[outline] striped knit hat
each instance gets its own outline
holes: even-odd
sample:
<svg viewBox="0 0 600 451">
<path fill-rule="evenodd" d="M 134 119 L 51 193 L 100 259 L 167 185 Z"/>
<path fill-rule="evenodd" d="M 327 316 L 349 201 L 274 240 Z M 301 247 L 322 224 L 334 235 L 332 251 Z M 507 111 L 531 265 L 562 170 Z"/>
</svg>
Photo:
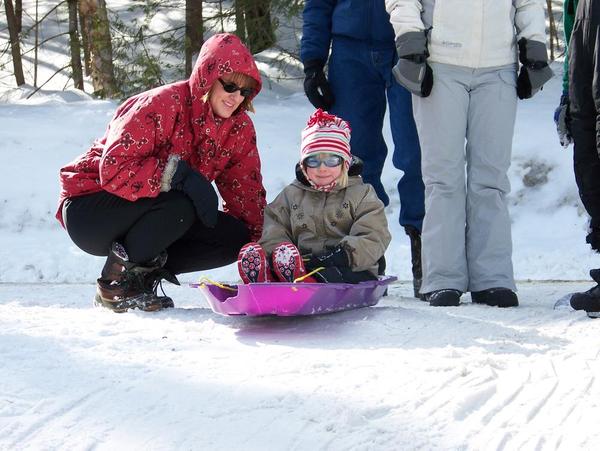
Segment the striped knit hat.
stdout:
<svg viewBox="0 0 600 451">
<path fill-rule="evenodd" d="M 309 119 L 306 127 L 302 132 L 300 159 L 301 164 L 308 156 L 315 154 L 322 153 L 337 155 L 343 158 L 347 166 L 349 166 L 352 158 L 350 147 L 351 130 L 349 124 L 341 118 L 319 109 L 313 113 Z"/>
</svg>

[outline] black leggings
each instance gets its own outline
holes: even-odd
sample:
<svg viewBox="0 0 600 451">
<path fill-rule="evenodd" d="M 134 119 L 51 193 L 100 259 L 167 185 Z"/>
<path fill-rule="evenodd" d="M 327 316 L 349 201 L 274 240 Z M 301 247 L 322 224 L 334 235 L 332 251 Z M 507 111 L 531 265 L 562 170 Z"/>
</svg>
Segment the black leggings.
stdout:
<svg viewBox="0 0 600 451">
<path fill-rule="evenodd" d="M 596 84 L 600 70 L 598 59 L 600 52 L 600 8 L 597 2 L 579 0 L 586 4 L 578 7 L 569 46 L 569 88 L 572 136 L 574 141 L 574 166 L 576 181 L 582 202 L 591 219 L 591 231 L 587 238 L 587 242 L 591 244 L 594 249 L 600 251 L 600 125 L 598 106 L 600 102 L 600 94 L 596 88 Z"/>
<path fill-rule="evenodd" d="M 177 191 L 162 192 L 157 198 L 144 198 L 132 202 L 103 191 L 97 193 L 68 199 L 63 205 L 63 215 L 65 226 L 73 242 L 84 251 L 93 255 L 107 256 L 112 242 L 117 241 L 124 245 L 132 262 L 142 263 L 150 260 L 166 249 L 169 256 L 165 267 L 176 274 L 209 269 L 226 265 L 236 261 L 240 248 L 249 241 L 249 233 L 243 222 L 223 212 L 219 212 L 217 225 L 213 228 L 207 228 L 197 219 L 192 202 L 185 194 Z"/>
</svg>

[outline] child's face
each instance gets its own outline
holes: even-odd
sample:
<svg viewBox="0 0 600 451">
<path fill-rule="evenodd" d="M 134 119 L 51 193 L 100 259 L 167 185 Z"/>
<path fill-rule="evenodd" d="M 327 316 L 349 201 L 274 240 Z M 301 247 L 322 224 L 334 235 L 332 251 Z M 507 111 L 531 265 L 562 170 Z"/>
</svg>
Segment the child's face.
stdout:
<svg viewBox="0 0 600 451">
<path fill-rule="evenodd" d="M 319 153 L 319 154 L 308 157 L 304 162 L 308 178 L 315 184 L 318 186 L 324 186 L 330 184 L 338 178 L 341 174 L 343 161 L 341 157 L 329 154 Z M 334 162 L 338 162 L 336 166 L 330 167 Z M 312 165 L 316 165 L 318 161 L 319 165 L 316 167 L 309 167 Z M 325 160 L 331 165 L 329 166 L 325 165 Z"/>
</svg>

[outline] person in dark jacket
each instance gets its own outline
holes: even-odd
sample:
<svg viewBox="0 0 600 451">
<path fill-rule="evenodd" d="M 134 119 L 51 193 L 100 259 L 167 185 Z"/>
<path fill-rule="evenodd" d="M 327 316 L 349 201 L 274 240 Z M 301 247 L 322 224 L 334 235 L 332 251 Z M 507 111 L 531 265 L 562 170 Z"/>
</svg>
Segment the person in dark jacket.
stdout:
<svg viewBox="0 0 600 451">
<path fill-rule="evenodd" d="M 352 153 L 364 161 L 362 177 L 366 183 L 371 184 L 385 205 L 390 203 L 381 181 L 381 176 L 387 153 L 387 149 L 382 132 L 385 112 L 388 104 L 392 138 L 394 143 L 393 165 L 404 172 L 398 183 L 400 199 L 400 221 L 411 241 L 411 258 L 415 297 L 418 296 L 421 280 L 421 240 L 420 235 L 424 213 L 424 187 L 421 175 L 420 147 L 413 115 L 410 93 L 396 82 L 392 75 L 392 68 L 397 61 L 394 39 L 394 32 L 383 0 L 306 0 L 303 15 L 303 34 L 301 42 L 301 58 L 304 65 L 305 78 L 304 87 L 307 97 L 316 108 L 321 108 L 342 118 L 352 124 Z M 328 74 L 324 75 L 327 62 Z"/>
<path fill-rule="evenodd" d="M 246 111 L 254 111 L 251 102 L 261 88 L 261 78 L 251 53 L 235 35 L 218 34 L 205 41 L 190 78 L 145 92 L 128 99 L 118 108 L 103 138 L 95 142 L 88 151 L 60 170 L 61 190 L 57 217 L 75 244 L 87 253 L 108 257 L 97 283 L 96 304 L 120 312 L 133 308 L 150 311 L 174 306 L 171 298 L 156 295 L 156 287 L 163 278 L 177 283 L 176 274 L 213 268 L 234 262 L 243 244 L 261 236 L 266 194 L 262 182 L 260 163 L 253 124 Z M 218 210 L 218 197 L 212 185 L 213 180 L 223 200 L 222 212 Z"/>
<path fill-rule="evenodd" d="M 565 5 L 565 12 L 571 16 L 575 13 L 572 31 L 569 42 L 568 59 L 568 99 L 561 99 L 561 104 L 566 105 L 566 128 L 566 135 L 571 137 L 574 144 L 574 169 L 576 181 L 583 204 L 590 217 L 590 231 L 585 239 L 595 251 L 600 252 L 600 0 L 566 0 Z M 593 269 L 589 273 L 597 285 L 586 292 L 574 294 L 570 300 L 571 306 L 577 310 L 586 310 L 589 316 L 600 317 L 600 269 Z"/>
</svg>

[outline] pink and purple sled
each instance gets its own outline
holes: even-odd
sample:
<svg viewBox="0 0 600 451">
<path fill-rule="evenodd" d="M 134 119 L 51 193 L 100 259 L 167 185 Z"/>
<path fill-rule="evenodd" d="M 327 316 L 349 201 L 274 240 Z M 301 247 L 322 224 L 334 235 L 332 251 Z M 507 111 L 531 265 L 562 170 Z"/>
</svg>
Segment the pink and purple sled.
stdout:
<svg viewBox="0 0 600 451">
<path fill-rule="evenodd" d="M 281 316 L 295 316 L 318 315 L 375 305 L 384 294 L 388 285 L 398 279 L 393 276 L 380 276 L 379 280 L 367 281 L 356 284 L 338 283 L 325 284 L 315 283 L 255 283 L 233 286 L 219 286 L 215 284 L 191 284 L 192 287 L 199 288 L 214 312 L 225 315 L 235 315 L 258 316 L 268 315 Z"/>
</svg>

